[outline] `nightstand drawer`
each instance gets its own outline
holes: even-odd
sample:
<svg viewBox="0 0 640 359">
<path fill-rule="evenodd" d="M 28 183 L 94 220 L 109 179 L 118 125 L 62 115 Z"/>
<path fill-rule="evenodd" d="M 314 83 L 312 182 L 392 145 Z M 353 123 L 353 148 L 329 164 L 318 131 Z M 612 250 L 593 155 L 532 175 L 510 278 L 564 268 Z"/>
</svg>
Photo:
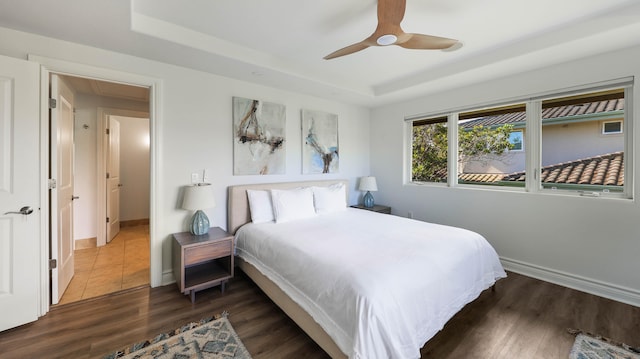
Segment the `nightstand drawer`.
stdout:
<svg viewBox="0 0 640 359">
<path fill-rule="evenodd" d="M 185 248 L 184 253 L 184 265 L 187 266 L 199 263 L 204 261 L 231 255 L 231 240 L 224 240 L 214 243 L 201 245 L 190 248 Z"/>
</svg>

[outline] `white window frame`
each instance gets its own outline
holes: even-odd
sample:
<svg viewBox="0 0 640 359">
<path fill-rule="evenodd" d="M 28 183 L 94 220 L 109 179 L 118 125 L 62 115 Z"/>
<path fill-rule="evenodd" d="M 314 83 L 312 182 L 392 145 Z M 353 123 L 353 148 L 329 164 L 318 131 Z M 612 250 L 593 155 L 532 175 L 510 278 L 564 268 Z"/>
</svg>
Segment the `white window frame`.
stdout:
<svg viewBox="0 0 640 359">
<path fill-rule="evenodd" d="M 450 186 L 452 176 L 448 175 L 447 182 L 426 182 L 414 181 L 412 180 L 413 174 L 413 129 L 415 121 L 439 117 L 443 117 L 442 112 L 433 114 L 414 116 L 405 119 L 404 140 L 404 157 L 405 159 L 403 167 L 403 182 L 406 184 L 424 186 L 422 185 L 443 187 L 446 186 Z M 447 124 L 447 141 L 451 142 L 451 123 L 452 119 L 451 115 L 448 115 Z M 451 173 L 451 154 L 452 148 L 449 144 L 448 149 L 448 174 Z M 454 137 L 457 141 L 457 132 Z M 457 125 L 457 117 L 456 115 L 455 120 Z M 457 160 L 457 152 L 456 154 L 456 162 Z"/>
<path fill-rule="evenodd" d="M 405 163 L 404 174 L 405 184 L 442 186 L 444 183 L 428 182 L 411 182 L 412 166 L 412 148 L 413 122 L 425 118 L 448 115 L 448 172 L 456 176 L 448 175 L 447 187 L 463 187 L 481 190 L 508 191 L 522 191 L 533 193 L 591 197 L 596 198 L 615 198 L 632 200 L 634 187 L 633 178 L 633 124 L 632 117 L 634 112 L 633 95 L 634 77 L 629 77 L 610 81 L 562 90 L 551 91 L 526 98 L 512 99 L 508 101 L 491 103 L 439 112 L 427 115 L 412 116 L 405 118 Z M 625 107 L 621 133 L 624 137 L 624 187 L 622 192 L 610 192 L 606 191 L 598 192 L 582 191 L 574 189 L 553 189 L 543 188 L 538 174 L 541 168 L 542 132 L 542 104 L 544 100 L 601 91 L 616 88 L 624 90 Z M 457 134 L 458 120 L 458 114 L 481 108 L 492 107 L 515 102 L 523 102 L 526 106 L 526 123 L 523 136 L 523 151 L 525 151 L 525 167 L 526 179 L 524 187 L 508 187 L 457 183 L 458 138 Z"/>
<path fill-rule="evenodd" d="M 535 188 L 535 191 L 542 193 L 550 193 L 598 198 L 604 198 L 633 199 L 633 164 L 632 125 L 631 120 L 633 112 L 633 78 L 587 86 L 570 91 L 560 92 L 538 97 L 531 103 L 539 113 L 527 118 L 527 123 L 532 122 L 539 131 L 536 142 L 537 148 L 526 154 L 537 154 L 539 157 L 535 159 L 535 164 L 532 171 L 526 173 L 534 173 L 536 181 L 531 188 Z M 609 192 L 608 190 L 598 191 L 589 191 L 559 188 L 555 187 L 551 188 L 543 188 L 542 184 L 537 175 L 542 167 L 541 163 L 542 143 L 542 102 L 549 99 L 575 95 L 586 94 L 594 92 L 603 91 L 610 89 L 624 89 L 625 106 L 622 133 L 624 136 L 624 156 L 623 160 L 624 170 L 624 184 L 622 192 Z"/>
<path fill-rule="evenodd" d="M 608 121 L 603 121 L 602 124 L 602 133 L 603 135 L 607 135 L 622 134 L 624 131 L 624 121 L 620 120 L 612 120 Z M 620 129 L 619 131 L 615 131 L 607 132 L 605 129 L 607 123 L 620 123 Z"/>
</svg>

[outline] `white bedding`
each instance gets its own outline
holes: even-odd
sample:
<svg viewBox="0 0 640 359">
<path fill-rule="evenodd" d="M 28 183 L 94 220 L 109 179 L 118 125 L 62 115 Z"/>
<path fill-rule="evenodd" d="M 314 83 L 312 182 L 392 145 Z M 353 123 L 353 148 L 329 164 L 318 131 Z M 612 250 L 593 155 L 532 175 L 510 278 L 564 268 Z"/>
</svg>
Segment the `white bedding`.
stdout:
<svg viewBox="0 0 640 359">
<path fill-rule="evenodd" d="M 421 347 L 440 330 L 451 317 L 498 279 L 506 276 L 495 251 L 483 237 L 471 231 L 362 210 L 348 208 L 348 210 L 284 223 L 248 223 L 236 232 L 236 253 L 269 278 L 311 315 L 332 338 L 343 352 L 351 358 L 419 358 Z"/>
</svg>

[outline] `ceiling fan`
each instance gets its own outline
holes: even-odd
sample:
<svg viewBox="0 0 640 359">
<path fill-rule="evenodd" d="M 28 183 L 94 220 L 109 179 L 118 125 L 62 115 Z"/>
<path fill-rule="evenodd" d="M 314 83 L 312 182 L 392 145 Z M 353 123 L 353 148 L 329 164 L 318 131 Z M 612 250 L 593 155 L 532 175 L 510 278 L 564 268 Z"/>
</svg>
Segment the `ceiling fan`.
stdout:
<svg viewBox="0 0 640 359">
<path fill-rule="evenodd" d="M 406 7 L 406 0 L 378 0 L 377 12 L 378 20 L 378 24 L 374 33 L 363 41 L 348 46 L 334 52 L 324 57 L 327 60 L 347 55 L 360 51 L 372 46 L 380 46 L 397 45 L 409 49 L 446 49 L 462 45 L 457 40 L 429 35 L 410 33 L 405 33 L 400 26 L 400 24 L 404 16 Z"/>
</svg>

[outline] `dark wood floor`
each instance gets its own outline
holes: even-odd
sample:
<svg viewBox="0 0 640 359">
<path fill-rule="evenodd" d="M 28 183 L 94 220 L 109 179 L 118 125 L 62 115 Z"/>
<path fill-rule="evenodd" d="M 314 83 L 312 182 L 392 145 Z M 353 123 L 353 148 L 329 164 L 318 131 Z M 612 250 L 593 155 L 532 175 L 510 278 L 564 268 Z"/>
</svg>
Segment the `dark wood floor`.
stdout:
<svg viewBox="0 0 640 359">
<path fill-rule="evenodd" d="M 153 289 L 145 288 L 57 307 L 36 322 L 0 333 L 0 358 L 93 358 L 101 356 L 130 344 L 173 329 L 187 322 L 225 311 L 230 313 L 229 319 L 254 359 L 267 358 L 325 358 L 329 357 L 289 319 L 243 274 L 239 272 L 223 295 L 215 288 L 199 292 L 194 305 L 172 285 Z M 475 301 L 468 305 L 422 348 L 422 357 L 442 359 L 463 358 L 546 358 L 567 358 L 574 337 L 566 332 L 567 327 L 592 332 L 634 345 L 640 345 L 640 308 L 627 305 L 515 274 L 509 272 L 509 277 L 498 282 L 496 292 L 486 291 Z"/>
</svg>

